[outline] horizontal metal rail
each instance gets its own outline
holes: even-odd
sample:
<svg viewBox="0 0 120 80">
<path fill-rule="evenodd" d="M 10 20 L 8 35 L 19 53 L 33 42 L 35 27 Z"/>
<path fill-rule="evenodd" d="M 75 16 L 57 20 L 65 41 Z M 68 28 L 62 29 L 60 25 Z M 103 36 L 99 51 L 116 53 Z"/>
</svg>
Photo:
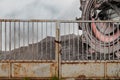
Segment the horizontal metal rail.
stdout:
<svg viewBox="0 0 120 80">
<path fill-rule="evenodd" d="M 113 20 L 115 21 L 111 20 L 98 20 L 94 21 L 90 20 L 52 20 L 46 19 L 48 20 L 44 19 L 43 20 L 37 19 L 32 19 L 26 20 L 28 19 L 24 20 L 26 19 L 0 19 L 0 22 L 54 22 L 67 23 L 80 23 L 78 22 L 82 23 L 81 22 L 85 23 L 98 22 L 103 22 L 101 23 L 106 22 L 104 23 L 109 22 L 120 22 L 120 21 L 117 21 Z"/>
</svg>

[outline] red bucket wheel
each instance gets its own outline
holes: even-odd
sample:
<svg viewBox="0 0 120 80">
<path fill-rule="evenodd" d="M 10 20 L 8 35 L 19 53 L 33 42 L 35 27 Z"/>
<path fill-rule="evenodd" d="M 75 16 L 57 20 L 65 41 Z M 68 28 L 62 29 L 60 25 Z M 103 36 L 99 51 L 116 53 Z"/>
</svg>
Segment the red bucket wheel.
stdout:
<svg viewBox="0 0 120 80">
<path fill-rule="evenodd" d="M 81 26 L 84 27 L 81 29 L 85 29 L 82 31 L 84 31 L 88 34 L 85 34 L 86 39 L 89 40 L 86 42 L 89 42 L 89 46 L 95 51 L 99 53 L 103 53 L 106 54 L 111 53 L 115 53 L 115 52 L 120 50 L 119 42 L 120 32 L 120 27 L 119 23 L 112 22 L 106 23 L 101 22 L 99 23 L 94 22 L 96 20 L 103 20 L 101 21 L 107 20 L 116 21 L 120 20 L 120 0 L 116 1 L 118 0 L 86 0 L 82 0 L 85 1 L 84 4 L 81 4 L 82 7 L 80 7 L 85 9 L 82 9 L 82 20 L 92 20 L 93 22 L 91 23 L 83 23 L 85 24 Z M 114 47 L 114 51 L 113 49 Z M 89 26 L 91 27 L 88 27 Z"/>
</svg>

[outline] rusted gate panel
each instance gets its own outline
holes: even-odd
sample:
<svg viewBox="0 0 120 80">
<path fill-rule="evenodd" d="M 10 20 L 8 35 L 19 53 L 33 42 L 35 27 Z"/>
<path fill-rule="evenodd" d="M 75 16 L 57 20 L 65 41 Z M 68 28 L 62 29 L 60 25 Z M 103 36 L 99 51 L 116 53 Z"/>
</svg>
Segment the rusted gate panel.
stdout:
<svg viewBox="0 0 120 80">
<path fill-rule="evenodd" d="M 62 78 L 120 78 L 120 63 L 116 62 L 107 62 L 109 63 L 103 62 L 79 62 L 73 63 L 67 62 L 69 63 L 65 62 L 65 64 L 63 61 L 61 69 L 62 74 L 61 75 Z M 10 63 L 0 63 L 0 77 L 2 78 L 6 78 L 11 76 L 11 78 L 17 78 L 15 77 L 20 78 L 24 77 L 45 78 L 49 78 L 55 76 L 56 72 L 56 65 L 55 65 L 52 63 L 34 63 L 30 62 L 32 63 L 11 63 L 12 67 L 11 69 L 10 67 Z"/>
<path fill-rule="evenodd" d="M 120 78 L 120 63 L 106 63 L 106 77 L 111 78 Z"/>
<path fill-rule="evenodd" d="M 10 64 L 8 63 L 0 63 L 0 77 L 9 77 L 10 73 Z"/>
<path fill-rule="evenodd" d="M 0 63 L 0 78 L 18 78 L 31 77 L 32 79 L 32 77 L 36 78 L 34 77 L 39 78 L 48 78 L 52 77 L 56 75 L 56 68 L 57 70 L 55 63 L 36 63 L 30 62 L 32 63 L 28 62 L 24 63 L 19 62 L 21 63 Z"/>
<path fill-rule="evenodd" d="M 55 72 L 56 68 L 54 64 L 52 63 L 34 63 L 30 62 L 32 63 L 13 63 L 12 66 L 12 77 L 34 77 L 45 78 L 49 78 L 53 76 L 55 76 Z"/>
<path fill-rule="evenodd" d="M 100 78 L 98 79 L 102 78 L 100 79 L 105 78 L 120 78 L 120 63 L 114 63 L 110 62 L 112 63 L 100 62 L 86 62 L 82 63 L 84 62 L 72 63 L 68 62 L 70 63 L 63 63 L 62 65 L 62 69 L 61 67 L 62 71 L 62 78 Z"/>
<path fill-rule="evenodd" d="M 94 78 L 95 77 L 104 78 L 104 63 L 79 63 L 75 64 L 62 64 L 62 77 L 65 78 L 65 77 L 70 78 L 68 77 L 74 78 L 78 78 L 82 77 L 87 78 L 85 77 L 89 78 L 87 77 L 91 78 L 90 77 Z"/>
</svg>

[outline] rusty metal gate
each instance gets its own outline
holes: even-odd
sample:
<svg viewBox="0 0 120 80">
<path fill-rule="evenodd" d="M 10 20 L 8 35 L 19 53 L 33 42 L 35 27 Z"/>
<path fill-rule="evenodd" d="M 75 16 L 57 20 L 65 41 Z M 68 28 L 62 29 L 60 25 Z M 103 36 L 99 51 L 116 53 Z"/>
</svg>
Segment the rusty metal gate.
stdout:
<svg viewBox="0 0 120 80">
<path fill-rule="evenodd" d="M 119 44 L 119 36 L 116 41 L 117 42 L 110 42 L 114 43 L 112 49 L 113 53 L 109 52 L 111 45 L 105 47 L 101 49 L 101 44 L 97 44 L 97 46 L 92 46 L 90 49 L 90 45 L 92 45 L 89 40 L 87 40 L 84 35 L 88 35 L 88 34 L 86 30 L 82 27 L 84 29 L 80 30 L 78 28 L 79 25 L 90 25 L 93 21 L 81 21 L 61 20 L 25 20 L 1 19 L 0 22 L 0 78 L 3 79 L 19 79 L 29 77 L 27 78 L 42 79 L 49 79 L 56 76 L 60 78 L 61 79 L 72 79 L 74 80 L 87 78 L 87 79 L 91 78 L 100 79 L 112 78 L 119 79 L 120 77 L 120 55 L 119 50 L 115 49 L 120 45 L 114 46 L 114 45 Z M 94 21 L 98 25 L 102 23 L 106 24 L 114 30 L 115 26 L 119 26 L 119 21 Z M 99 48 L 99 52 L 97 52 L 93 49 L 96 47 Z M 91 34 L 89 34 L 90 35 L 94 35 L 94 34 L 91 28 Z M 110 36 L 115 34 L 113 30 L 113 34 L 106 36 Z M 102 46 L 103 46 L 107 45 L 105 42 Z M 119 27 L 115 29 L 119 31 Z M 108 52 L 109 53 L 104 53 L 104 51 Z M 96 42 L 98 41 L 94 42 L 92 43 L 98 43 Z M 106 47 L 108 48 L 108 51 L 106 49 Z M 92 40 L 93 36 L 92 38 L 90 40 Z M 102 41 L 99 42 L 102 43 Z"/>
<path fill-rule="evenodd" d="M 91 29 L 93 28 L 92 26 L 90 30 L 85 29 L 84 26 L 85 25 L 88 27 L 94 23 L 98 26 L 102 24 L 101 29 L 106 28 L 104 32 L 109 31 L 106 29 L 111 28 L 113 33 L 108 35 L 105 35 L 109 37 L 115 35 L 119 30 L 120 22 L 118 21 L 64 21 L 60 23 L 60 36 L 59 40 L 61 41 L 60 48 L 61 46 L 60 52 L 61 50 L 60 65 L 60 71 L 59 73 L 61 78 L 68 79 L 78 80 L 83 79 L 120 79 L 120 53 L 118 49 L 120 47 L 119 38 L 119 36 L 116 40 L 109 43 L 109 47 L 105 45 L 108 43 L 101 41 L 98 42 L 98 38 L 95 42 L 94 43 L 93 38 L 97 37 L 95 33 L 98 33 L 97 30 Z M 80 30 L 79 31 L 78 27 L 80 24 L 82 29 Z M 105 40 L 106 40 L 103 36 L 99 35 L 99 37 L 101 37 Z M 84 37 L 87 35 L 89 35 L 88 37 Z M 114 31 L 115 29 L 116 27 L 116 31 Z M 98 48 L 98 50 L 95 49 Z M 93 45 L 96 44 L 98 45 Z M 107 52 L 109 53 L 106 53 Z"/>
<path fill-rule="evenodd" d="M 52 20 L 48 21 L 44 20 L 0 20 L 0 78 L 19 79 L 23 78 L 23 79 L 27 77 L 27 78 L 42 79 L 50 78 L 58 75 L 58 66 L 57 53 L 55 56 L 55 43 L 56 25 L 56 21 Z"/>
</svg>

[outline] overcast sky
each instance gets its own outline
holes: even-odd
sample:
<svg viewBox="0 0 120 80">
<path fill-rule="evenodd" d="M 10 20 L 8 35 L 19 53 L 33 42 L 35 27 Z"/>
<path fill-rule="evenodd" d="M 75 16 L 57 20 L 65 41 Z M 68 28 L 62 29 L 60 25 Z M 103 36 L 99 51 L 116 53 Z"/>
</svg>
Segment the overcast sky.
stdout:
<svg viewBox="0 0 120 80">
<path fill-rule="evenodd" d="M 14 18 L 18 19 L 16 18 L 23 19 L 75 19 L 75 18 L 80 16 L 80 9 L 79 11 L 80 4 L 79 0 L 0 0 L 0 18 L 9 18 L 13 19 L 11 18 L 16 19 Z"/>
</svg>

